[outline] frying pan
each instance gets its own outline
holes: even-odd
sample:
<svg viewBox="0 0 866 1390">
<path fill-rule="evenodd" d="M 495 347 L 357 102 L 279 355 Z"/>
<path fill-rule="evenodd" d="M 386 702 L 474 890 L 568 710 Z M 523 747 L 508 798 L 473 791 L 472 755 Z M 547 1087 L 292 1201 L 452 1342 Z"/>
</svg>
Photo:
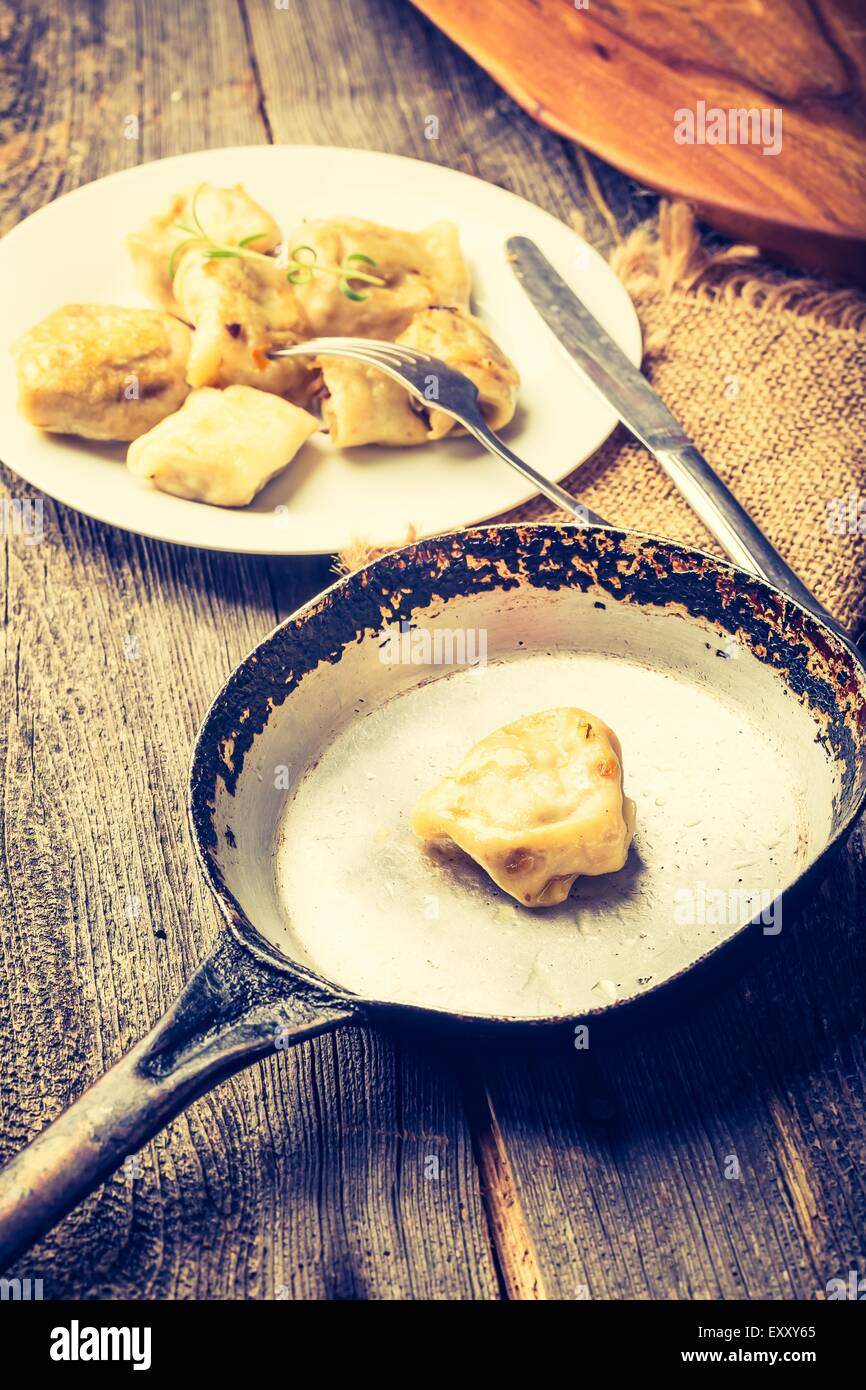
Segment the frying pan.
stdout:
<svg viewBox="0 0 866 1390">
<path fill-rule="evenodd" d="M 231 1073 L 274 1051 L 349 1022 L 442 1024 L 474 1030 L 540 1029 L 595 1018 L 664 988 L 750 929 L 778 936 L 782 897 L 818 869 L 864 804 L 866 669 L 856 648 L 832 621 L 726 562 L 669 541 L 602 526 L 525 524 L 476 528 L 412 544 L 339 581 L 276 628 L 236 669 L 206 714 L 191 760 L 190 817 L 200 865 L 226 919 L 216 950 L 153 1030 L 0 1173 L 0 1266 L 14 1259 L 193 1099 Z M 638 833 L 626 867 L 618 874 L 582 879 L 562 906 L 535 912 L 517 906 L 461 854 L 426 850 L 412 837 L 407 816 L 416 795 L 453 767 L 476 739 L 524 713 L 577 704 L 608 720 L 623 744 L 626 791 L 637 803 Z"/>
</svg>

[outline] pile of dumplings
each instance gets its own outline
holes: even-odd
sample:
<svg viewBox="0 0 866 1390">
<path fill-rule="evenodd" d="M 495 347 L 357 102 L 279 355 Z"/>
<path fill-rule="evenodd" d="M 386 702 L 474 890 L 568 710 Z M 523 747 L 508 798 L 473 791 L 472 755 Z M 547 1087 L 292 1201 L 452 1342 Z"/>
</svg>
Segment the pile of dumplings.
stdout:
<svg viewBox="0 0 866 1390">
<path fill-rule="evenodd" d="M 128 442 L 127 465 L 133 474 L 176 496 L 227 507 L 247 506 L 266 483 L 289 464 L 312 433 L 324 428 L 335 447 L 420 445 L 460 429 L 450 417 L 411 398 L 398 384 L 374 369 L 334 357 L 271 359 L 267 351 L 324 336 L 370 337 L 397 341 L 426 351 L 468 375 L 478 388 L 481 408 L 493 429 L 501 429 L 514 415 L 519 381 L 517 372 L 469 308 L 470 280 L 454 224 L 442 220 L 415 234 L 348 217 L 305 221 L 285 245 L 302 248 L 312 273 L 294 276 L 280 261 L 281 232 L 271 216 L 239 186 L 227 189 L 204 185 L 175 197 L 165 211 L 127 238 L 137 286 L 157 308 L 147 309 L 75 304 L 62 307 L 32 328 L 16 346 L 20 410 L 41 430 Z M 371 271 L 360 294 L 345 294 L 345 282 L 327 269 L 349 264 Z M 189 232 L 203 227 L 207 238 Z"/>
</svg>

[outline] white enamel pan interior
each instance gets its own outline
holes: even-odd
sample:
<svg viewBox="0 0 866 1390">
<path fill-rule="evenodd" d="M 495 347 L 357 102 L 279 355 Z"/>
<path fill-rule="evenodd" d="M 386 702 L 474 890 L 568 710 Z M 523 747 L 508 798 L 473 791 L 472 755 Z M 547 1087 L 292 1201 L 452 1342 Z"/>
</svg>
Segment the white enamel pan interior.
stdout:
<svg viewBox="0 0 866 1390">
<path fill-rule="evenodd" d="M 785 933 L 780 897 L 852 821 L 863 799 L 863 668 L 834 636 L 767 585 L 695 551 L 625 533 L 534 526 L 480 529 L 408 548 L 340 584 L 284 624 L 250 657 L 216 701 L 204 725 L 194 764 L 193 815 L 209 877 L 230 916 L 244 918 L 277 952 L 335 986 L 365 998 L 476 1017 L 535 1020 L 582 1015 L 634 998 L 684 972 L 756 918 L 770 939 Z M 568 704 L 582 707 L 606 719 L 622 740 L 626 791 L 637 804 L 637 831 L 627 865 L 619 874 L 581 879 L 561 907 L 531 911 L 513 901 L 461 852 L 428 851 L 415 839 L 408 820 L 414 800 L 491 730 L 534 711 Z M 400 617 L 413 626 L 392 642 Z"/>
</svg>

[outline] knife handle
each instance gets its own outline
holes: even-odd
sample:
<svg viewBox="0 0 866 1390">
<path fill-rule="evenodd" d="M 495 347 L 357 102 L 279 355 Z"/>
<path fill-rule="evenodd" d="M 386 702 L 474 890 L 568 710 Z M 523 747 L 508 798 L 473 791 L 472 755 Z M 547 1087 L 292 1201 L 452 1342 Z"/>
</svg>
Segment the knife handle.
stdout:
<svg viewBox="0 0 866 1390">
<path fill-rule="evenodd" d="M 735 565 L 760 577 L 789 595 L 804 608 L 816 616 L 849 644 L 851 640 L 832 616 L 816 599 L 778 553 L 760 529 L 696 448 L 691 443 L 672 448 L 658 448 L 652 452 L 684 498 Z"/>
</svg>

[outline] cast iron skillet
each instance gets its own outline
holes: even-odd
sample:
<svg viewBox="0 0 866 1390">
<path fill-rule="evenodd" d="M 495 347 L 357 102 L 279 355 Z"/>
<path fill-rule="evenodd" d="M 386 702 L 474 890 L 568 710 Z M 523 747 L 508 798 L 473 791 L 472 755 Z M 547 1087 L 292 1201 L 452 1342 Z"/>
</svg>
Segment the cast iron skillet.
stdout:
<svg viewBox="0 0 866 1390">
<path fill-rule="evenodd" d="M 809 611 L 766 581 L 672 542 L 602 527 L 530 524 L 473 529 L 413 544 L 340 581 L 280 625 L 236 669 L 204 718 L 192 760 L 189 812 L 201 865 L 227 923 L 215 951 L 153 1030 L 0 1173 L 0 1266 L 13 1260 L 192 1100 L 222 1078 L 277 1049 L 352 1021 L 445 1023 L 475 1029 L 541 1028 L 593 1018 L 665 987 L 748 929 L 778 935 L 782 896 L 820 865 L 863 807 L 866 669 L 858 651 L 822 610 Z M 624 748 L 626 790 L 637 801 L 638 835 L 621 874 L 582 880 L 563 907 L 536 913 L 518 907 L 463 856 L 424 851 L 412 838 L 406 815 L 416 795 L 455 763 L 476 738 L 524 713 L 570 703 L 595 711 L 618 731 Z"/>
</svg>

